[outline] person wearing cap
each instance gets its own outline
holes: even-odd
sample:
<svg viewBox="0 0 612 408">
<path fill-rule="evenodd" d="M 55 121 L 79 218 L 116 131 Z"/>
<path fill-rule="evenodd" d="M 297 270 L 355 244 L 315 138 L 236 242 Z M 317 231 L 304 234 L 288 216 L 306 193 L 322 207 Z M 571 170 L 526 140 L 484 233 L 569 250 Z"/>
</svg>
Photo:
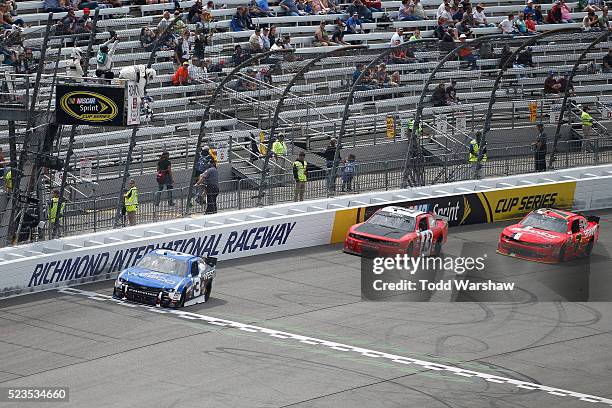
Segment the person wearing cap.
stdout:
<svg viewBox="0 0 612 408">
<path fill-rule="evenodd" d="M 477 131 L 475 137 L 469 137 L 468 154 L 468 161 L 472 167 L 472 171 L 475 179 L 481 179 L 481 170 L 484 164 L 488 159 L 487 155 L 486 146 L 482 146 L 482 131 Z"/>
<path fill-rule="evenodd" d="M 535 13 L 533 6 L 534 5 L 533 0 L 528 0 L 527 4 L 523 10 L 525 17 L 526 18 L 530 15 L 534 15 Z"/>
<path fill-rule="evenodd" d="M 249 38 L 249 43 L 251 52 L 254 53 L 259 53 L 263 52 L 263 40 L 261 37 L 261 29 L 258 25 L 254 31 Z"/>
<path fill-rule="evenodd" d="M 364 32 L 362 22 L 359 18 L 359 14 L 355 12 L 347 21 L 346 26 L 346 33 L 349 34 L 359 34 Z"/>
<path fill-rule="evenodd" d="M 478 26 L 479 27 L 491 27 L 494 25 L 488 23 L 486 15 L 484 11 L 484 7 L 481 3 L 477 4 L 472 14 L 474 22 L 474 24 Z"/>
<path fill-rule="evenodd" d="M 305 193 L 307 180 L 308 180 L 307 167 L 308 164 L 305 159 L 305 152 L 299 152 L 297 159 L 293 163 L 293 175 L 295 182 L 294 201 L 296 202 L 304 200 Z"/>
<path fill-rule="evenodd" d="M 404 29 L 401 27 L 396 27 L 396 32 L 392 35 L 389 46 L 394 46 L 399 45 L 404 43 Z"/>
<path fill-rule="evenodd" d="M 478 59 L 476 55 L 474 55 L 474 48 L 468 45 L 461 48 L 458 52 L 459 58 L 463 60 L 468 62 L 471 70 L 477 69 L 477 61 Z M 467 37 L 466 34 L 462 34 L 458 37 L 461 44 L 467 43 L 466 42 Z"/>
<path fill-rule="evenodd" d="M 171 79 L 172 83 L 176 86 L 185 85 L 189 85 L 189 63 L 190 62 L 186 61 L 181 64 L 173 75 Z"/>
<path fill-rule="evenodd" d="M 534 151 L 534 157 L 535 169 L 537 172 L 546 171 L 546 165 L 547 143 L 547 136 L 544 130 L 544 126 L 541 122 L 537 124 L 537 128 L 538 134 L 535 141 L 532 144 Z"/>
<path fill-rule="evenodd" d="M 326 27 L 326 23 L 324 20 L 320 22 L 319 26 L 315 32 L 314 37 L 313 46 L 325 46 L 336 45 L 329 38 L 328 34 L 325 28 Z"/>
<path fill-rule="evenodd" d="M 130 226 L 136 225 L 136 214 L 138 207 L 138 190 L 134 179 L 131 179 L 129 183 L 129 187 L 128 191 L 124 195 L 124 210 L 128 220 Z"/>
<path fill-rule="evenodd" d="M 269 29 L 268 27 L 264 27 L 260 36 L 261 39 L 263 44 L 263 48 L 262 46 L 263 51 L 269 51 L 271 48 L 271 42 L 269 36 Z"/>
<path fill-rule="evenodd" d="M 63 217 L 65 206 L 65 202 L 66 201 L 62 202 L 61 209 L 59 207 L 59 191 L 54 189 L 53 195 L 49 203 L 48 208 L 48 212 L 49 228 L 53 228 L 56 222 L 56 219 L 61 223 Z"/>
</svg>

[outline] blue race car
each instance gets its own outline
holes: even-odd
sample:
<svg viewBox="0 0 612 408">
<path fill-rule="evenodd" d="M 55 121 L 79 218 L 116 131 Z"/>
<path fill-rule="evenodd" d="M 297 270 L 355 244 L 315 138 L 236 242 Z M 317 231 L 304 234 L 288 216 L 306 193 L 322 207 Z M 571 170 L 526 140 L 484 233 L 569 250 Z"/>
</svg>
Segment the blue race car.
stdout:
<svg viewBox="0 0 612 408">
<path fill-rule="evenodd" d="M 208 258 L 204 260 L 200 257 L 188 254 L 162 249 L 158 249 L 148 253 L 134 266 L 123 270 L 116 279 L 113 294 L 114 298 L 164 307 L 174 307 L 178 308 L 208 301 L 211 293 L 213 280 L 216 275 L 216 258 Z"/>
</svg>

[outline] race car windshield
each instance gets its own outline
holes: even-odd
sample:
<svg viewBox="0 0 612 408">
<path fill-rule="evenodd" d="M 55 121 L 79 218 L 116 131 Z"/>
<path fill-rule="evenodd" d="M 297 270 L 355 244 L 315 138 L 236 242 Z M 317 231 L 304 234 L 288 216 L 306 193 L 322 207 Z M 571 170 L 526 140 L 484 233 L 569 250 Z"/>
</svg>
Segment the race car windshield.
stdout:
<svg viewBox="0 0 612 408">
<path fill-rule="evenodd" d="M 153 255 L 149 255 L 142 258 L 140 262 L 138 263 L 138 267 L 149 270 L 155 272 L 176 275 L 182 276 L 186 273 L 187 269 L 186 265 L 184 262 L 171 258 L 165 256 Z"/>
<path fill-rule="evenodd" d="M 414 231 L 416 224 L 415 218 L 402 216 L 379 212 L 373 215 L 367 222 L 367 223 L 389 228 L 391 228 L 403 231 Z"/>
<path fill-rule="evenodd" d="M 561 233 L 566 233 L 568 229 L 566 220 L 561 219 L 541 214 L 530 214 L 520 223 L 524 226 L 528 226 L 542 230 L 551 231 Z"/>
</svg>

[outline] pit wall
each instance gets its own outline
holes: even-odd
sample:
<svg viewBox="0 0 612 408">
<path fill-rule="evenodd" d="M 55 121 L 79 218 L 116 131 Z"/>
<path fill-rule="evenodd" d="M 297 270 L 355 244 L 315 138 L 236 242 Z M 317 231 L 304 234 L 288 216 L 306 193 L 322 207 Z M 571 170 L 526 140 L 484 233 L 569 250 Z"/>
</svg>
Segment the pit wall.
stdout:
<svg viewBox="0 0 612 408">
<path fill-rule="evenodd" d="M 363 221 L 379 208 L 390 204 L 433 211 L 448 218 L 450 226 L 486 223 L 518 218 L 535 208 L 544 207 L 571 208 L 581 211 L 608 208 L 612 208 L 612 165 L 607 165 L 491 179 L 468 181 L 399 190 L 347 196 L 193 217 L 77 236 L 0 249 L 0 296 L 5 297 L 99 280 L 112 279 L 123 269 L 133 265 L 149 251 L 160 247 L 205 256 L 216 256 L 220 261 L 269 253 L 342 242 L 348 228 L 355 223 Z M 223 276 L 223 262 L 219 266 L 219 276 Z"/>
</svg>

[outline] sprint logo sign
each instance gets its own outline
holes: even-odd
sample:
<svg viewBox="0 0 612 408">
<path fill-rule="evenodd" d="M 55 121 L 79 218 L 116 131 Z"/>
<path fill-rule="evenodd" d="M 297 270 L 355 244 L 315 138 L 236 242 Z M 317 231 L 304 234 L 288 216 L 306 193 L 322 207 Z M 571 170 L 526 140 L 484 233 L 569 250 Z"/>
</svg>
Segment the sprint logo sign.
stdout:
<svg viewBox="0 0 612 408">
<path fill-rule="evenodd" d="M 125 92 L 124 88 L 110 87 L 91 87 L 86 89 L 82 87 L 68 86 L 58 86 L 56 109 L 57 122 L 63 124 L 112 125 L 120 126 L 123 125 L 123 115 Z"/>
</svg>

